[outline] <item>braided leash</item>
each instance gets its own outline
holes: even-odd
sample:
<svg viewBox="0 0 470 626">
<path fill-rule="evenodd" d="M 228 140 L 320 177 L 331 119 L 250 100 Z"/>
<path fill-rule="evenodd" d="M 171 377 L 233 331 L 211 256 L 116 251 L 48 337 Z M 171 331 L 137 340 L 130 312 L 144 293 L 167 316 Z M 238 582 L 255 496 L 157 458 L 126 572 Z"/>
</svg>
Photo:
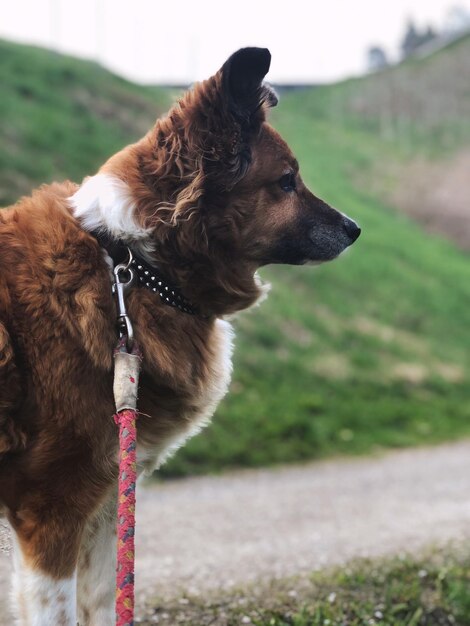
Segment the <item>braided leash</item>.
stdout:
<svg viewBox="0 0 470 626">
<path fill-rule="evenodd" d="M 132 256 L 129 250 L 129 260 L 127 264 L 120 264 L 114 268 L 114 281 L 113 290 L 117 297 L 118 311 L 118 322 L 120 338 L 114 352 L 114 382 L 113 387 L 116 412 L 114 419 L 119 428 L 119 457 L 117 543 L 116 599 L 116 626 L 134 626 L 134 612 L 135 532 L 136 472 L 136 431 L 138 382 L 141 365 L 141 353 L 133 335 L 133 329 L 125 307 L 125 291 L 131 287 L 133 279 L 133 273 L 130 267 Z"/>
<path fill-rule="evenodd" d="M 119 476 L 118 480 L 117 561 L 116 610 L 116 626 L 134 626 L 134 587 L 135 553 L 134 539 L 135 535 L 135 513 L 136 491 L 136 426 L 137 412 L 136 407 L 138 383 L 141 361 L 140 351 L 135 341 L 131 352 L 127 352 L 127 339 L 124 335 L 119 341 L 114 353 L 115 368 L 114 379 L 114 393 L 117 411 L 114 419 L 119 428 Z"/>
<path fill-rule="evenodd" d="M 134 585 L 135 551 L 134 546 L 135 524 L 136 461 L 136 411 L 125 409 L 114 416 L 116 423 L 119 427 L 119 478 L 118 501 L 118 514 L 117 533 L 118 537 L 117 560 L 116 615 L 116 626 L 134 626 Z"/>
</svg>

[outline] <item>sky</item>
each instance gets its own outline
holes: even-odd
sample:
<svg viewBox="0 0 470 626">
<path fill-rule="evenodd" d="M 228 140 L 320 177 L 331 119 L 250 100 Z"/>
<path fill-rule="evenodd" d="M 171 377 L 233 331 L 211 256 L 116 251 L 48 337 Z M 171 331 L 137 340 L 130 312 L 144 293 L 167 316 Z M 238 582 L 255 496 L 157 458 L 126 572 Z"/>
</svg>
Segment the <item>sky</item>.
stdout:
<svg viewBox="0 0 470 626">
<path fill-rule="evenodd" d="M 1 0 L 0 37 L 18 41 L 38 44 L 81 57 L 95 59 L 115 72 L 135 81 L 145 83 L 188 83 L 205 78 L 215 72 L 232 52 L 241 47 L 249 45 L 269 47 L 273 58 L 268 79 L 273 82 L 327 82 L 362 73 L 366 67 L 366 50 L 371 45 L 382 45 L 392 58 L 397 55 L 398 46 L 408 19 L 413 18 L 419 26 L 441 26 L 450 7 L 458 5 L 470 10 L 470 0 L 454 2 L 449 0 L 237 0 L 228 2 L 220 0 Z"/>
</svg>

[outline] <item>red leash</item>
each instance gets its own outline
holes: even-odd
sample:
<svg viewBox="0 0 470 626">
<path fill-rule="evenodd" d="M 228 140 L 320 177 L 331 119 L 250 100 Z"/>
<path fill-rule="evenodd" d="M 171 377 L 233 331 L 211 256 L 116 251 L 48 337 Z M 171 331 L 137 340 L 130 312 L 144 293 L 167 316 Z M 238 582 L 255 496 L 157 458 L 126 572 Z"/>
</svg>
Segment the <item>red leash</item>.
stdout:
<svg viewBox="0 0 470 626">
<path fill-rule="evenodd" d="M 116 626 L 134 626 L 134 608 L 135 594 L 134 590 L 135 570 L 135 512 L 137 471 L 136 470 L 136 431 L 138 383 L 141 363 L 141 353 L 133 337 L 133 329 L 125 307 L 125 293 L 132 285 L 133 273 L 130 267 L 132 256 L 129 250 L 129 259 L 127 264 L 120 264 L 114 268 L 114 281 L 113 290 L 117 297 L 120 338 L 114 353 L 114 381 L 113 388 L 116 407 L 115 421 L 119 428 L 119 457 L 117 543 L 116 618 Z"/>
<path fill-rule="evenodd" d="M 116 626 L 134 626 L 134 580 L 135 558 L 134 538 L 135 534 L 135 506 L 136 484 L 136 411 L 125 409 L 115 415 L 115 420 L 119 427 L 119 472 L 117 533 L 118 537 L 117 554 L 116 620 Z"/>
</svg>

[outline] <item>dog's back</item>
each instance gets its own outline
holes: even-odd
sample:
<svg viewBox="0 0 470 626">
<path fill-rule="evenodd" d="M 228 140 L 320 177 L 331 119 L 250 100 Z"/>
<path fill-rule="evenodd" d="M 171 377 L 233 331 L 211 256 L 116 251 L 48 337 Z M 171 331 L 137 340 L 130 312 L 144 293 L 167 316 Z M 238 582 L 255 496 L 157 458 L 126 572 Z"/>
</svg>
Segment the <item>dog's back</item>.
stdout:
<svg viewBox="0 0 470 626">
<path fill-rule="evenodd" d="M 79 227 L 70 210 L 67 200 L 77 187 L 70 182 L 45 186 L 0 213 L 0 479 L 7 461 L 6 454 L 24 450 L 28 439 L 38 428 L 42 415 L 54 409 L 45 404 L 51 401 L 51 391 L 56 387 L 52 395 L 66 397 L 68 389 L 60 387 L 61 351 L 59 345 L 67 338 L 70 351 L 93 352 L 86 344 L 90 336 L 79 327 L 89 319 L 82 311 L 88 306 L 104 306 L 112 320 L 112 301 L 110 295 L 104 294 L 105 302 L 98 302 L 91 278 L 100 268 L 99 247 Z M 113 322 L 107 322 L 109 341 L 113 341 Z M 109 352 L 103 359 L 94 356 L 111 367 Z M 28 420 L 24 420 L 24 404 L 28 405 Z M 48 400 L 40 397 L 41 391 L 47 391 Z M 30 415 L 36 415 L 37 423 L 32 423 Z M 34 384 L 36 379 L 41 379 L 41 385 Z M 62 356 L 67 359 L 65 350 Z"/>
<path fill-rule="evenodd" d="M 21 201 L 14 207 L 0 211 L 0 248 L 2 252 L 0 256 L 0 387 L 1 391 L 0 400 L 0 464 L 7 454 L 25 447 L 26 437 L 16 414 L 20 403 L 22 386 L 20 372 L 17 364 L 13 340 L 10 333 L 13 320 L 13 312 L 12 301 L 10 292 L 11 278 L 15 271 L 14 263 L 12 263 L 11 253 L 20 246 L 15 227 L 17 212 L 21 212 L 22 207 Z"/>
</svg>

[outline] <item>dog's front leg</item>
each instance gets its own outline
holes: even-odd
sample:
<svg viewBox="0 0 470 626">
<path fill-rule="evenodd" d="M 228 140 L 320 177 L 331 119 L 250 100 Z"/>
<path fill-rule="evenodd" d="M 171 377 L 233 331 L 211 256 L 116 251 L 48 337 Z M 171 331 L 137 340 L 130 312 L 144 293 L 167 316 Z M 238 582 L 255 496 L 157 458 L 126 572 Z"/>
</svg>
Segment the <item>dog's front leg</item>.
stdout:
<svg viewBox="0 0 470 626">
<path fill-rule="evenodd" d="M 59 570 L 52 571 L 48 566 L 44 551 L 38 550 L 39 545 L 35 546 L 33 541 L 28 541 L 23 537 L 13 533 L 13 561 L 14 565 L 12 599 L 17 619 L 15 623 L 19 626 L 76 626 L 76 571 L 74 567 L 69 572 L 69 568 L 61 574 Z M 55 546 L 57 550 L 57 564 L 60 568 L 61 559 L 73 563 L 73 549 L 67 549 L 68 540 L 61 538 Z M 55 544 L 51 535 L 49 542 Z"/>
<path fill-rule="evenodd" d="M 113 495 L 101 508 L 87 524 L 81 544 L 78 565 L 78 614 L 80 626 L 111 626 L 115 624 L 115 607 L 116 563 L 116 495 Z"/>
</svg>

